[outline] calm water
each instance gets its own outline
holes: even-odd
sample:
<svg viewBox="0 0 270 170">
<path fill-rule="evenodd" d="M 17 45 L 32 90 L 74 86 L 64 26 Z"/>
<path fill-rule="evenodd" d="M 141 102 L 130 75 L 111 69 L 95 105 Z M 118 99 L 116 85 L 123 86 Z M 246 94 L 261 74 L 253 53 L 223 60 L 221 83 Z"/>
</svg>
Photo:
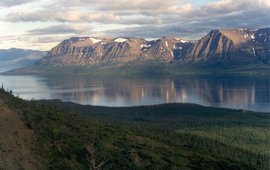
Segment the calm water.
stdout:
<svg viewBox="0 0 270 170">
<path fill-rule="evenodd" d="M 179 78 L 173 79 L 169 78 L 157 79 L 101 79 L 85 77 L 46 78 L 45 77 L 27 76 L 0 76 L 0 82 L 2 82 L 6 88 L 13 90 L 14 94 L 26 99 L 60 99 L 64 101 L 70 101 L 82 104 L 109 106 L 123 106 L 146 105 L 177 102 L 178 103 L 194 103 L 209 106 L 214 106 L 218 107 L 243 109 L 257 111 L 270 112 L 270 78 L 257 79 L 251 78 Z"/>
</svg>

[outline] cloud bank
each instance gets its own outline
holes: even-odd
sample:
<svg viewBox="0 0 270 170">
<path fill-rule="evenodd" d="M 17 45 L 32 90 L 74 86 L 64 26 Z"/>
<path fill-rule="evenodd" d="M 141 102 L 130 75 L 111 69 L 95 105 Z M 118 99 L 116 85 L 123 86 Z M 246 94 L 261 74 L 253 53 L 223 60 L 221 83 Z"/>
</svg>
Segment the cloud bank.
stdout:
<svg viewBox="0 0 270 170">
<path fill-rule="evenodd" d="M 40 0 L 34 2 L 30 0 L 4 0 L 0 2 L 0 8 L 5 9 L 5 14 L 0 15 L 2 21 L 11 25 L 17 23 L 32 25 L 25 28 L 23 36 L 36 36 L 35 43 L 39 39 L 43 39 L 47 36 L 66 36 L 94 35 L 125 36 L 156 38 L 166 35 L 172 35 L 186 38 L 187 39 L 196 39 L 213 29 L 241 27 L 257 28 L 270 26 L 270 0 L 240 0 L 236 1 L 232 0 L 210 0 L 203 4 L 197 4 L 188 0 L 147 0 L 137 0 L 135 1 L 125 0 Z M 46 41 L 40 41 L 40 45 L 44 42 Z"/>
</svg>

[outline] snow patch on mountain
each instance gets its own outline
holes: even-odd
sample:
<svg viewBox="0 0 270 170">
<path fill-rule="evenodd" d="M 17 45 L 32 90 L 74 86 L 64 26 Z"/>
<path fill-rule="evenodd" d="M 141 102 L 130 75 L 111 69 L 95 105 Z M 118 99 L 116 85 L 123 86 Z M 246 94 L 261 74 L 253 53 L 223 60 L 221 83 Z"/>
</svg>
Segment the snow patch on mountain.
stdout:
<svg viewBox="0 0 270 170">
<path fill-rule="evenodd" d="M 128 40 L 125 38 L 118 38 L 113 41 L 121 43 L 124 42 Z"/>
<path fill-rule="evenodd" d="M 166 45 L 167 48 L 169 46 L 167 41 L 165 41 Z"/>
<path fill-rule="evenodd" d="M 150 48 L 151 46 L 151 44 L 147 45 L 148 44 L 141 44 L 140 47 L 143 48 Z"/>
<path fill-rule="evenodd" d="M 101 42 L 103 40 L 94 38 L 90 37 L 92 38 L 89 38 L 93 43 L 94 44 Z"/>
<path fill-rule="evenodd" d="M 189 42 L 180 38 L 173 38 L 177 41 L 180 41 L 182 43 L 186 43 Z"/>
</svg>

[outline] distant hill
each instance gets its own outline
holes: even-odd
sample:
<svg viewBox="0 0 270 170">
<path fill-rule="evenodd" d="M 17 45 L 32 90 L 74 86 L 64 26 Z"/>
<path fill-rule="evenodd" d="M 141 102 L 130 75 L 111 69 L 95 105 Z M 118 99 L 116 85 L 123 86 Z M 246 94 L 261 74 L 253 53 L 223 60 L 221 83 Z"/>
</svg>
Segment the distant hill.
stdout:
<svg viewBox="0 0 270 170">
<path fill-rule="evenodd" d="M 32 50 L 28 50 L 13 48 L 9 49 L 0 49 L 0 72 L 1 72 L 22 67 L 24 67 L 29 66 L 36 62 L 44 56 L 46 55 L 46 52 L 42 51 Z"/>
</svg>

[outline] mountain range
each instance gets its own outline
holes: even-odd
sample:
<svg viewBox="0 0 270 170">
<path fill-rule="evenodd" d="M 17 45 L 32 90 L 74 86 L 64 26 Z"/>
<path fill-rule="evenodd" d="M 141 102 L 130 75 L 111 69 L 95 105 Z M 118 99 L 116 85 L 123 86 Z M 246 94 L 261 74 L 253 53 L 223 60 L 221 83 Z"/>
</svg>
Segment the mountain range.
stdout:
<svg viewBox="0 0 270 170">
<path fill-rule="evenodd" d="M 51 49 L 45 57 L 40 60 L 38 64 L 45 65 L 82 65 L 84 66 L 97 64 L 102 63 L 117 63 L 119 64 L 131 62 L 142 62 L 148 60 L 160 60 L 165 62 L 174 60 L 177 56 L 183 53 L 186 53 L 186 50 L 192 46 L 192 43 L 183 40 L 178 38 L 170 37 L 164 37 L 158 40 L 148 41 L 144 39 L 125 37 L 116 38 L 110 39 L 106 39 L 87 37 L 78 37 L 65 40 L 55 47 Z"/>
<path fill-rule="evenodd" d="M 31 65 L 35 63 L 43 57 L 47 52 L 35 50 L 28 50 L 22 49 L 12 48 L 10 49 L 0 49 L 0 72 L 2 72 L 13 69 L 30 66 Z"/>
<path fill-rule="evenodd" d="M 170 63 L 201 63 L 213 65 L 234 65 L 243 64 L 264 63 L 268 63 L 270 59 L 270 28 L 256 29 L 252 30 L 244 28 L 240 28 L 238 29 L 229 29 L 213 30 L 199 40 L 194 42 L 175 37 L 163 37 L 156 40 L 148 41 L 144 39 L 127 37 L 109 38 L 79 37 L 75 37 L 65 40 L 50 50 L 45 57 L 44 57 L 35 64 L 39 65 L 70 66 L 89 66 L 102 63 L 109 63 L 120 64 L 133 62 L 140 63 L 149 60 L 158 60 Z"/>
<path fill-rule="evenodd" d="M 33 65 L 24 69 L 16 70 L 9 73 L 21 73 L 19 72 L 30 73 L 34 72 L 32 70 L 44 72 L 52 71 L 52 67 L 58 71 L 64 72 L 65 67 L 68 72 L 70 67 L 85 68 L 93 68 L 106 66 L 106 68 L 124 68 L 131 71 L 133 67 L 137 69 L 143 66 L 144 71 L 156 72 L 160 69 L 170 70 L 170 72 L 179 72 L 195 68 L 198 70 L 203 70 L 216 67 L 219 71 L 225 68 L 238 68 L 255 70 L 260 71 L 261 68 L 266 69 L 267 74 L 270 70 L 270 28 L 253 29 L 241 28 L 236 29 L 225 29 L 213 30 L 203 37 L 196 41 L 191 41 L 176 37 L 171 37 L 167 36 L 154 40 L 150 40 L 139 38 L 127 37 L 109 38 L 87 37 L 74 37 L 63 41 L 54 47 L 45 54 L 40 52 L 32 52 L 39 56 L 32 60 Z M 151 64 L 154 63 L 161 63 L 162 67 L 156 67 Z M 44 54 L 44 57 L 40 58 L 41 55 Z"/>
</svg>

